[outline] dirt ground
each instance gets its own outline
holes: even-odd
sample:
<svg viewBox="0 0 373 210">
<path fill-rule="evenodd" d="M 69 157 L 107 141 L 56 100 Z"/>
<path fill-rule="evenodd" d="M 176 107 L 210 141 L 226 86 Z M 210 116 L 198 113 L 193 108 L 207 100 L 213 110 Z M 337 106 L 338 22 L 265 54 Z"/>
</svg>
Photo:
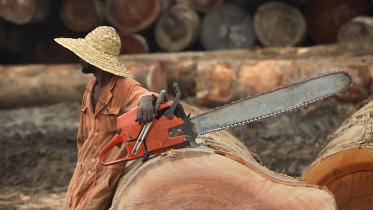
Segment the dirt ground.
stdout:
<svg viewBox="0 0 373 210">
<path fill-rule="evenodd" d="M 0 111 L 0 147 L 2 151 L 0 155 L 0 208 L 5 210 L 20 209 L 36 210 L 59 209 L 62 204 L 68 182 L 74 169 L 76 157 L 75 139 L 79 118 L 79 104 L 60 104 L 44 107 L 26 108 Z M 239 137 L 247 146 L 256 151 L 265 166 L 275 171 L 297 176 L 315 159 L 325 142 L 326 136 L 332 132 L 341 124 L 344 119 L 356 109 L 357 105 L 348 104 L 338 105 L 331 100 L 322 102 L 305 110 L 285 114 L 243 127 L 231 129 L 233 133 Z"/>
</svg>

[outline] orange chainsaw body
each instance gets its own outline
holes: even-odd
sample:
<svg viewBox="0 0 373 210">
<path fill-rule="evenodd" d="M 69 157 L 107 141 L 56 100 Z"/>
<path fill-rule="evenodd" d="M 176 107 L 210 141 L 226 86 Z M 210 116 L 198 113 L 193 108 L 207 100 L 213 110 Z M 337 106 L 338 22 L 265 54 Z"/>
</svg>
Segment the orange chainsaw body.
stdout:
<svg viewBox="0 0 373 210">
<path fill-rule="evenodd" d="M 139 158 L 143 156 L 145 151 L 144 146 L 142 144 L 136 154 L 132 152 L 134 146 L 143 126 L 135 121 L 138 109 L 134 109 L 118 117 L 117 122 L 117 127 L 120 132 L 118 132 L 99 154 L 100 161 L 104 165 L 110 165 L 114 164 Z M 186 140 L 187 135 L 180 135 L 172 137 L 169 134 L 170 129 L 183 125 L 184 123 L 183 119 L 175 116 L 170 120 L 165 116 L 161 115 L 159 119 L 153 119 L 152 125 L 148 134 L 145 139 L 148 151 L 153 154 L 156 151 L 163 151 L 164 149 L 184 144 Z M 110 162 L 104 162 L 103 159 L 106 153 L 107 153 L 114 147 L 122 143 L 126 147 L 127 155 L 125 158 L 120 159 Z M 167 102 L 160 105 L 159 111 L 169 108 L 171 104 Z"/>
</svg>

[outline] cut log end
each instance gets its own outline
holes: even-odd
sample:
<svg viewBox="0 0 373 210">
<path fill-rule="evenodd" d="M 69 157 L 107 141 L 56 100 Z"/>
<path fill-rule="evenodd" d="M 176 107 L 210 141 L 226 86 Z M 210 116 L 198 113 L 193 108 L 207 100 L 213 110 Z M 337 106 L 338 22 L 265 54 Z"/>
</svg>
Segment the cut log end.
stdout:
<svg viewBox="0 0 373 210">
<path fill-rule="evenodd" d="M 278 2 L 270 2 L 259 7 L 254 17 L 254 27 L 257 37 L 264 46 L 272 46 L 279 47 L 290 46 L 294 46 L 302 43 L 305 37 L 306 31 L 306 24 L 302 14 L 297 8 L 291 6 L 284 3 Z"/>
<path fill-rule="evenodd" d="M 189 7 L 182 4 L 177 4 L 170 9 L 166 14 L 161 17 L 156 26 L 156 30 L 155 34 L 157 43 L 161 48 L 167 51 L 179 51 L 184 49 L 192 44 L 196 39 L 198 35 L 199 31 L 200 21 L 198 15 L 192 10 Z"/>
<path fill-rule="evenodd" d="M 121 52 L 119 53 L 124 54 L 139 54 L 148 53 L 149 51 L 149 49 L 147 41 L 142 35 L 138 34 L 120 33 L 120 37 L 122 45 Z"/>
<path fill-rule="evenodd" d="M 109 22 L 117 27 L 123 31 L 128 32 L 136 32 L 144 29 L 151 25 L 155 20 L 157 18 L 161 8 L 160 0 L 107 0 L 106 3 L 106 16 Z"/>
<path fill-rule="evenodd" d="M 255 43 L 255 35 L 252 24 L 252 20 L 249 13 L 242 8 L 232 3 L 226 3 L 220 7 L 216 8 L 205 16 L 202 23 L 200 41 L 204 48 L 209 50 L 228 49 L 247 48 L 253 46 Z"/>
<path fill-rule="evenodd" d="M 50 2 L 49 0 L 26 0 L 22 1 L 0 1 L 0 13 L 1 17 L 13 23 L 21 25 L 31 23 L 36 23 L 44 21 L 46 19 L 49 12 Z"/>
<path fill-rule="evenodd" d="M 104 19 L 104 6 L 102 2 L 97 0 L 82 0 L 78 1 L 70 0 L 64 0 L 61 6 L 60 11 L 60 15 L 61 19 L 65 26 L 71 30 L 79 32 L 87 31 L 103 23 Z"/>
<path fill-rule="evenodd" d="M 373 102 L 370 102 L 344 122 L 342 126 L 331 136 L 327 145 L 321 153 L 319 157 L 303 174 L 302 178 L 309 183 L 316 184 L 322 186 L 326 186 L 335 196 L 339 209 L 344 210 L 368 210 L 373 209 L 373 203 L 372 199 L 373 193 L 373 164 L 372 160 L 373 148 L 371 142 L 371 129 L 373 122 L 371 114 L 373 109 Z"/>
<path fill-rule="evenodd" d="M 339 31 L 338 36 L 338 41 L 339 43 L 352 42 L 373 42 L 373 18 L 369 17 L 365 17 L 361 16 L 362 17 L 357 17 L 348 22 L 343 25 Z"/>
<path fill-rule="evenodd" d="M 221 5 L 224 1 L 225 0 L 178 0 L 176 1 L 187 5 L 188 5 L 197 10 L 202 12 L 207 13 Z"/>
</svg>

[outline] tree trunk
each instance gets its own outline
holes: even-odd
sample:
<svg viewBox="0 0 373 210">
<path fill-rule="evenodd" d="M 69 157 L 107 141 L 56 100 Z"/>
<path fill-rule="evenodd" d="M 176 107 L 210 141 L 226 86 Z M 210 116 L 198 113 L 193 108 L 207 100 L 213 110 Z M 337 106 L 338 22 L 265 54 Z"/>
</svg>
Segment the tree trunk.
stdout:
<svg viewBox="0 0 373 210">
<path fill-rule="evenodd" d="M 308 3 L 306 8 L 305 15 L 307 23 L 308 29 L 309 34 L 314 41 L 320 43 L 331 43 L 336 41 L 339 29 L 343 24 L 347 22 L 351 19 L 357 16 L 365 15 L 369 15 L 369 10 L 368 3 L 364 0 L 313 0 Z"/>
<path fill-rule="evenodd" d="M 155 31 L 155 35 L 156 41 L 159 47 L 167 51 L 181 51 L 189 46 L 195 41 L 199 34 L 200 21 L 198 15 L 191 9 L 189 7 L 182 4 L 175 5 L 162 16 L 157 23 Z"/>
<path fill-rule="evenodd" d="M 174 149 L 151 159 L 143 164 L 138 160 L 127 164 L 127 172 L 118 185 L 110 210 L 135 209 L 224 209 L 245 209 L 249 210 L 270 209 L 286 210 L 293 209 L 311 209 L 316 210 L 336 209 L 334 198 L 329 192 L 321 188 L 306 184 L 290 177 L 272 172 L 259 164 L 241 142 L 226 131 L 200 136 L 196 140 L 201 146 L 194 148 Z M 195 114 L 200 112 L 195 108 L 184 105 L 187 111 Z"/>
<path fill-rule="evenodd" d="M 122 31 L 127 32 L 136 32 L 144 29 L 151 25 L 157 18 L 160 11 L 161 5 L 160 0 L 106 0 L 106 16 L 109 22 L 118 28 Z"/>
<path fill-rule="evenodd" d="M 270 2 L 259 7 L 254 17 L 254 27 L 257 37 L 264 46 L 282 47 L 289 46 L 293 46 L 301 44 L 304 40 L 306 33 L 306 24 L 302 14 L 298 9 L 294 7 L 281 2 Z"/>
<path fill-rule="evenodd" d="M 149 52 L 149 48 L 147 40 L 141 35 L 140 34 L 126 33 L 121 33 L 119 34 L 121 41 L 121 54 L 140 54 L 147 53 Z"/>
<path fill-rule="evenodd" d="M 373 18 L 371 17 L 363 16 L 359 16 L 344 24 L 339 31 L 338 36 L 338 41 L 339 43 L 352 42 L 373 42 Z"/>
<path fill-rule="evenodd" d="M 25 0 L 21 1 L 9 0 L 0 1 L 0 16 L 6 20 L 21 25 L 31 23 L 37 23 L 45 20 L 49 12 L 50 0 Z"/>
<path fill-rule="evenodd" d="M 309 183 L 325 186 L 334 194 L 340 210 L 368 210 L 373 209 L 373 201 L 372 197 L 373 193 L 373 163 L 372 159 L 373 149 L 372 139 L 373 131 L 373 101 L 371 101 L 355 113 L 343 123 L 341 127 L 329 137 L 327 146 L 321 152 L 317 159 L 304 173 L 302 178 Z"/>
<path fill-rule="evenodd" d="M 247 48 L 253 46 L 255 43 L 255 35 L 252 24 L 252 20 L 249 13 L 238 5 L 231 3 L 226 3 L 207 14 L 203 20 L 202 24 L 200 41 L 204 48 L 208 50 L 228 49 Z"/>
<path fill-rule="evenodd" d="M 201 12 L 207 13 L 214 9 L 215 8 L 219 7 L 224 1 L 225 0 L 175 0 L 180 3 L 185 4 Z"/>
<path fill-rule="evenodd" d="M 60 8 L 60 15 L 61 19 L 65 26 L 71 30 L 75 31 L 80 32 L 88 31 L 103 23 L 105 16 L 103 3 L 99 0 L 78 0 L 80 1 L 72 0 L 63 0 L 62 4 Z"/>
<path fill-rule="evenodd" d="M 279 48 L 275 49 L 269 48 L 258 50 L 235 50 L 202 52 L 164 53 L 121 56 L 120 61 L 138 76 L 135 78 L 148 87 L 172 87 L 173 82 L 179 82 L 183 97 L 196 96 L 200 104 L 209 106 L 223 104 L 244 97 L 254 95 L 321 74 L 337 70 L 343 70 L 352 74 L 354 85 L 345 93 L 337 97 L 346 101 L 360 101 L 366 98 L 369 94 L 372 77 L 370 70 L 373 66 L 373 46 L 368 44 L 355 44 L 351 45 L 341 45 L 321 46 L 306 48 Z M 79 101 L 86 82 L 85 76 L 81 74 L 76 65 L 24 65 L 22 66 L 0 66 L 0 82 L 1 86 L 0 97 L 0 108 L 30 105 L 37 105 L 42 102 L 47 103 L 53 103 L 65 100 Z M 162 82 L 157 82 L 156 75 L 163 75 Z M 75 87 L 70 82 L 76 81 Z M 154 74 L 148 73 L 154 69 Z M 146 82 L 153 81 L 152 85 Z"/>
</svg>

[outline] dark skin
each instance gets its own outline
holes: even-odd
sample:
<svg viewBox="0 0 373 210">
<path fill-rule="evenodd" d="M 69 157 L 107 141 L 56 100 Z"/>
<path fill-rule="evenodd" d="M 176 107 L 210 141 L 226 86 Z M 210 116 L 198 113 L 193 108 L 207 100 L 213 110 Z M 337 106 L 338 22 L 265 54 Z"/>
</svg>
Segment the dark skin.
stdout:
<svg viewBox="0 0 373 210">
<path fill-rule="evenodd" d="M 81 59 L 80 58 L 81 71 L 86 74 L 88 74 L 93 73 L 96 78 L 96 82 L 92 90 L 92 97 L 93 107 L 95 107 L 102 92 L 104 88 L 110 81 L 114 75 L 105 71 L 103 71 L 100 69 L 92 65 Z M 145 124 L 152 121 L 153 120 L 155 116 L 155 112 L 153 103 L 154 99 L 152 96 L 143 96 L 140 100 L 139 106 L 137 114 L 136 121 L 140 124 Z"/>
</svg>

